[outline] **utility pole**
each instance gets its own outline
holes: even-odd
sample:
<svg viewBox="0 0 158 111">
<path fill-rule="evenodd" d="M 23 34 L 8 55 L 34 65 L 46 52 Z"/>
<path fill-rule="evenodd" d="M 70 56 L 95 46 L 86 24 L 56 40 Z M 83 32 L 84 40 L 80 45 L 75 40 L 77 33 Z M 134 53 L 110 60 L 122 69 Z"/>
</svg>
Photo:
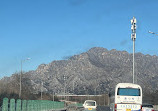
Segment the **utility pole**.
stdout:
<svg viewBox="0 0 158 111">
<path fill-rule="evenodd" d="M 21 82 L 22 76 L 22 65 L 23 61 L 21 59 L 21 67 L 20 80 L 20 86 L 19 95 L 19 99 L 21 99 L 21 94 L 22 86 L 21 84 L 22 80 Z"/>
<path fill-rule="evenodd" d="M 74 86 L 75 84 L 73 80 L 73 82 L 73 95 L 74 93 Z"/>
<path fill-rule="evenodd" d="M 135 66 L 135 59 L 134 61 L 135 57 L 134 59 L 135 50 L 135 46 L 136 34 L 136 18 L 134 16 L 132 20 L 131 18 L 131 29 L 132 31 L 131 38 L 133 42 L 133 83 L 135 83 L 135 77 L 134 72 L 135 74 L 134 70 Z"/>
<path fill-rule="evenodd" d="M 66 92 L 66 83 L 65 85 L 66 80 L 66 76 L 64 74 L 64 101 L 66 98 L 65 99 Z"/>
<path fill-rule="evenodd" d="M 43 94 L 42 96 L 43 89 L 42 91 L 43 85 L 43 81 L 41 79 L 41 101 L 42 99 Z"/>
</svg>

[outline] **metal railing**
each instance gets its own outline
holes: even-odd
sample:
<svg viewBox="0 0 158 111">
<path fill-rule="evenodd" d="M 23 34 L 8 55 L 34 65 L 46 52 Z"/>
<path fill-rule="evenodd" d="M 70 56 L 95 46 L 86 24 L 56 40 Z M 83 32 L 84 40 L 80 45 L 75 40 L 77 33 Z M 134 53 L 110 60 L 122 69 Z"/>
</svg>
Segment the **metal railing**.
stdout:
<svg viewBox="0 0 158 111">
<path fill-rule="evenodd" d="M 2 111 L 46 111 L 59 110 L 64 108 L 64 102 L 60 102 L 47 100 L 23 100 L 17 99 L 19 100 L 11 99 L 10 98 L 10 102 L 8 98 L 4 98 L 3 100 Z"/>
</svg>

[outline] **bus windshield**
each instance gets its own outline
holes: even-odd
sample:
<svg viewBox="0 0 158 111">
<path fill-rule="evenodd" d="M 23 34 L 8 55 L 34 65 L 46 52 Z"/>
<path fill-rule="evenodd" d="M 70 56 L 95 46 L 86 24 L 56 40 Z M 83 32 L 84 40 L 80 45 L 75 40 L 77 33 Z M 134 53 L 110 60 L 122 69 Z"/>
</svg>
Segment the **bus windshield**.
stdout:
<svg viewBox="0 0 158 111">
<path fill-rule="evenodd" d="M 118 90 L 117 95 L 128 96 L 140 96 L 140 89 L 132 88 L 118 88 Z"/>
</svg>

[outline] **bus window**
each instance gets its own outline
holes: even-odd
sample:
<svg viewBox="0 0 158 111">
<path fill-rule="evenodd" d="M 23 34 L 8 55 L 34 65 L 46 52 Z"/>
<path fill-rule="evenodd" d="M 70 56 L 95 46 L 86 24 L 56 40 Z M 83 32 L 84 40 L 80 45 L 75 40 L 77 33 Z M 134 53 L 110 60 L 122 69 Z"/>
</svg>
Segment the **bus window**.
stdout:
<svg viewBox="0 0 158 111">
<path fill-rule="evenodd" d="M 132 88 L 118 88 L 118 90 L 117 95 L 126 96 L 140 96 L 140 89 Z"/>
</svg>

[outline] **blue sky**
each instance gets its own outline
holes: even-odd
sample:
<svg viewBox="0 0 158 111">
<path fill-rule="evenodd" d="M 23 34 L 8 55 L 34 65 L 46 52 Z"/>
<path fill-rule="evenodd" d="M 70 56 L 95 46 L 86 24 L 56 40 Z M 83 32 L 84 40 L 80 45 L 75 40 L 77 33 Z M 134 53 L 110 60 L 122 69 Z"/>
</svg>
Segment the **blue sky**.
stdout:
<svg viewBox="0 0 158 111">
<path fill-rule="evenodd" d="M 55 60 L 62 60 L 69 56 L 82 53 L 93 47 L 103 47 L 109 50 L 114 49 L 127 51 L 132 54 L 132 43 L 130 35 L 131 33 L 131 27 L 130 20 L 135 16 L 137 20 L 137 25 L 136 52 L 140 52 L 144 54 L 158 55 L 158 36 L 153 35 L 147 32 L 150 30 L 154 32 L 158 32 L 158 16 L 157 12 L 158 8 L 158 0 L 0 0 L 0 78 L 5 76 L 9 76 L 14 73 L 20 71 L 20 61 L 25 59 L 29 57 L 32 59 L 23 63 L 23 71 L 35 70 L 40 64 L 45 63 L 49 63 Z"/>
</svg>

